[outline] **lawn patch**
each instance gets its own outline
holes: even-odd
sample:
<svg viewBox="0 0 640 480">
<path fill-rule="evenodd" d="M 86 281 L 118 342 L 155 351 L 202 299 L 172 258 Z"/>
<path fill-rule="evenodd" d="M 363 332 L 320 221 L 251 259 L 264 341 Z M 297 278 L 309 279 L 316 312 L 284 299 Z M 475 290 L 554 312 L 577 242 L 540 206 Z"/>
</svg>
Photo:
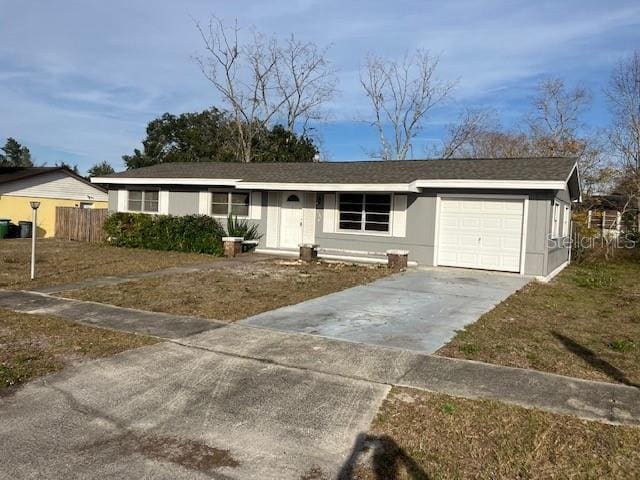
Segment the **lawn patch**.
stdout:
<svg viewBox="0 0 640 480">
<path fill-rule="evenodd" d="M 393 388 L 383 404 L 370 432 L 362 438 L 366 450 L 358 456 L 358 462 L 348 478 L 373 480 L 388 479 L 454 479 L 467 478 L 512 479 L 563 478 L 600 479 L 634 478 L 640 467 L 640 451 L 637 447 L 640 437 L 640 428 L 608 425 L 580 420 L 572 417 L 526 409 L 491 401 L 467 400 L 409 389 Z"/>
<path fill-rule="evenodd" d="M 112 331 L 78 324 L 54 317 L 16 313 L 8 310 L 0 309 L 0 390 L 25 382 L 35 377 L 45 375 L 60 370 L 66 366 L 83 360 L 104 357 L 127 350 L 155 343 L 159 340 L 149 337 Z"/>
<path fill-rule="evenodd" d="M 571 265 L 549 284 L 532 283 L 508 298 L 473 324 L 458 333 L 453 340 L 438 351 L 438 355 L 475 360 L 516 367 L 536 369 L 575 377 L 634 385 L 640 384 L 640 340 L 640 263 L 638 255 L 620 255 L 614 261 L 591 264 Z"/>
<path fill-rule="evenodd" d="M 223 321 L 235 321 L 258 313 L 293 304 L 372 281 L 388 274 L 389 270 L 383 266 L 320 262 L 308 264 L 297 261 L 274 260 L 257 263 L 238 265 L 231 269 L 206 271 L 163 277 L 148 278 L 124 284 L 64 292 L 65 297 L 110 304 L 117 306 L 183 315 L 193 315 Z"/>
<path fill-rule="evenodd" d="M 15 288 L 26 289 L 65 284 L 92 278 L 155 271 L 170 267 L 190 265 L 217 261 L 215 256 L 192 253 L 171 252 L 113 247 L 106 244 L 78 242 L 56 239 L 41 239 L 37 241 L 36 277 L 34 281 L 29 280 L 31 247 L 31 242 L 27 239 L 1 240 L 0 261 L 0 288 Z"/>
</svg>

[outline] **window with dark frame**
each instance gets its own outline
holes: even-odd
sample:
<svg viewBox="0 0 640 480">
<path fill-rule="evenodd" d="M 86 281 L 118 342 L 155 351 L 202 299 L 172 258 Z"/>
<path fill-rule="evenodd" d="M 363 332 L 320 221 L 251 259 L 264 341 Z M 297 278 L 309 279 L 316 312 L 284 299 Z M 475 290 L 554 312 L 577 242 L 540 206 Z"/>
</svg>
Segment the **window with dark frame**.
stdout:
<svg viewBox="0 0 640 480">
<path fill-rule="evenodd" d="M 390 231 L 391 194 L 362 194 L 344 193 L 339 195 L 339 230 L 345 230 L 378 232 L 385 233 Z"/>
<path fill-rule="evenodd" d="M 249 217 L 249 207 L 250 197 L 248 192 L 211 192 L 211 215 L 226 216 L 230 214 L 236 216 L 245 217 Z"/>
<path fill-rule="evenodd" d="M 156 213 L 158 212 L 158 198 L 159 192 L 152 190 L 128 190 L 128 210 L 141 212 Z"/>
</svg>

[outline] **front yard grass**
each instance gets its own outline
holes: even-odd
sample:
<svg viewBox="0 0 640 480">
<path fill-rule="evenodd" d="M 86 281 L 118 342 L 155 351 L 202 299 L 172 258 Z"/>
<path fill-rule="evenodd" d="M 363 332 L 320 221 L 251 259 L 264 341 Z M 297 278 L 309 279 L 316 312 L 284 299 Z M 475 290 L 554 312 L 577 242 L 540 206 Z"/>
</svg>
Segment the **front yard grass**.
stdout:
<svg viewBox="0 0 640 480">
<path fill-rule="evenodd" d="M 366 439 L 368 451 L 361 453 L 352 478 L 372 480 L 389 479 L 409 479 L 413 480 L 474 478 L 481 479 L 530 479 L 553 478 L 608 479 L 636 478 L 640 467 L 640 428 L 607 425 L 566 416 L 521 408 L 492 401 L 468 400 L 406 388 L 393 388 L 380 410 Z"/>
<path fill-rule="evenodd" d="M 217 257 L 209 255 L 190 253 L 121 248 L 104 244 L 68 241 L 59 239 L 38 239 L 36 251 L 36 281 L 29 280 L 31 245 L 30 239 L 6 239 L 0 241 L 0 288 L 34 288 L 75 282 L 95 277 L 119 275 L 159 270 L 164 268 L 216 261 Z"/>
<path fill-rule="evenodd" d="M 273 260 L 252 264 L 240 265 L 231 269 L 206 271 L 172 276 L 149 278 L 117 285 L 63 292 L 64 297 L 110 304 L 118 306 L 183 315 L 191 315 L 225 321 L 235 321 L 258 313 L 293 304 L 372 281 L 388 274 L 389 270 L 383 266 L 371 266 L 321 262 L 308 264 L 287 260 Z"/>
<path fill-rule="evenodd" d="M 453 340 L 438 351 L 438 355 L 468 359 L 516 367 L 528 368 L 581 378 L 640 386 L 640 254 L 621 251 L 614 260 L 569 266 L 549 284 L 532 283 L 510 297 L 476 322 L 458 333 Z"/>
<path fill-rule="evenodd" d="M 74 364 L 83 360 L 104 357 L 130 349 L 159 342 L 155 338 L 113 331 L 95 327 L 81 325 L 53 317 L 12 312 L 4 309 L 0 309 L 0 392 L 12 386 L 20 384 L 33 378 L 55 372 L 70 364 Z"/>
</svg>

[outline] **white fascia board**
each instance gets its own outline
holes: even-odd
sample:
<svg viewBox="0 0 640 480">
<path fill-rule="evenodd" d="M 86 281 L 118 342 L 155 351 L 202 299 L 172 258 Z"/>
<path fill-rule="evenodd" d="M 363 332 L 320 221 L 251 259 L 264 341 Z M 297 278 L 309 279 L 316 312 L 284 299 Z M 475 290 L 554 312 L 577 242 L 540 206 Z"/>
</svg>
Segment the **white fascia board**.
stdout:
<svg viewBox="0 0 640 480">
<path fill-rule="evenodd" d="M 143 178 L 121 177 L 91 177 L 91 183 L 114 184 L 120 184 L 143 185 L 149 184 L 158 185 L 167 185 L 171 184 L 182 185 L 196 185 L 194 186 L 211 185 L 236 186 L 240 181 L 240 179 L 219 179 L 197 178 Z"/>
<path fill-rule="evenodd" d="M 519 189 L 554 190 L 563 190 L 567 183 L 562 181 L 494 180 L 419 180 L 409 183 L 384 183 L 376 184 L 364 183 L 360 184 L 340 183 L 299 183 L 293 182 L 283 183 L 261 182 L 245 182 L 240 179 L 190 178 L 144 178 L 122 177 L 92 177 L 90 182 L 99 184 L 160 185 L 182 185 L 205 186 L 217 185 L 248 189 L 265 190 L 315 191 L 342 192 L 356 191 L 383 192 L 419 192 L 421 188 Z"/>
<path fill-rule="evenodd" d="M 413 183 L 375 184 L 358 184 L 336 183 L 274 183 L 252 182 L 241 182 L 237 184 L 238 188 L 269 190 L 309 191 L 347 192 L 356 191 L 364 191 L 371 192 L 375 191 L 394 192 L 417 192 L 419 191 Z"/>
<path fill-rule="evenodd" d="M 417 180 L 414 184 L 420 188 L 458 188 L 481 189 L 504 189 L 547 190 L 557 190 L 565 188 L 566 183 L 562 181 L 543 181 L 515 180 Z"/>
<path fill-rule="evenodd" d="M 578 168 L 578 163 L 576 162 L 573 167 L 567 178 L 565 184 L 566 182 L 567 186 L 575 170 L 575 172 L 577 177 L 578 191 L 578 196 L 577 201 L 581 203 L 582 201 L 582 196 L 581 183 L 580 172 Z"/>
</svg>

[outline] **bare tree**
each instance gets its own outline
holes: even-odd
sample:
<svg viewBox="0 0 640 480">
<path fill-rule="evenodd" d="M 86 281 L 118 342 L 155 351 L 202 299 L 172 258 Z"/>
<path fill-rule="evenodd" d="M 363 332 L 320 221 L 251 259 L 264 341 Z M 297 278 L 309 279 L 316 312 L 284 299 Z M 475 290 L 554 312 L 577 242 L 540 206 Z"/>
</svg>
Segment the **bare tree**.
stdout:
<svg viewBox="0 0 640 480">
<path fill-rule="evenodd" d="M 635 51 L 629 58 L 619 63 L 614 69 L 606 93 L 613 118 L 612 126 L 610 130 L 609 139 L 620 165 L 617 186 L 620 193 L 624 193 L 631 201 L 631 206 L 638 212 L 640 208 L 640 51 Z M 636 228 L 640 229 L 640 212 L 636 220 Z"/>
<path fill-rule="evenodd" d="M 579 87 L 568 89 L 562 79 L 553 78 L 544 80 L 539 84 L 537 93 L 532 102 L 532 110 L 526 119 L 529 127 L 530 136 L 538 155 L 553 156 L 580 156 L 585 144 L 578 139 L 578 130 L 583 126 L 582 115 L 590 103 L 591 97 L 588 91 Z"/>
<path fill-rule="evenodd" d="M 380 151 L 372 155 L 386 160 L 395 159 L 405 159 L 409 156 L 413 140 L 422 128 L 425 120 L 432 109 L 446 98 L 453 88 L 453 84 L 439 80 L 435 74 L 438 64 L 438 57 L 432 57 L 427 51 L 418 50 L 412 55 L 405 55 L 401 61 L 388 60 L 371 55 L 367 56 L 366 65 L 360 74 L 360 82 L 373 108 L 375 118 L 372 123 L 379 135 Z"/>
<path fill-rule="evenodd" d="M 610 134 L 610 140 L 617 153 L 626 166 L 640 171 L 640 51 L 635 51 L 629 59 L 618 64 L 612 74 L 609 86 L 606 91 L 613 117 L 613 125 Z"/>
<path fill-rule="evenodd" d="M 252 162 L 252 146 L 258 132 L 282 122 L 290 132 L 299 132 L 304 135 L 308 130 L 310 121 L 321 118 L 321 106 L 335 94 L 335 77 L 325 56 L 326 50 L 320 50 L 314 44 L 298 42 L 293 36 L 282 47 L 275 37 L 269 37 L 254 31 L 247 43 L 242 44 L 239 39 L 240 29 L 236 23 L 228 29 L 219 18 L 212 17 L 206 26 L 195 23 L 204 43 L 205 54 L 196 58 L 202 72 L 226 102 L 233 116 L 238 139 L 240 159 L 245 162 Z"/>
<path fill-rule="evenodd" d="M 304 136 L 309 136 L 309 124 L 313 121 L 323 121 L 326 117 L 326 113 L 323 109 L 323 105 L 334 97 L 336 92 L 337 77 L 326 56 L 327 48 L 321 50 L 314 44 L 310 42 L 303 43 L 291 35 L 279 52 L 280 60 L 277 64 L 276 73 L 277 88 L 281 97 L 285 99 L 286 125 L 289 131 L 298 132 Z"/>
<path fill-rule="evenodd" d="M 436 155 L 444 159 L 458 157 L 478 157 L 477 149 L 483 138 L 486 138 L 489 132 L 498 130 L 496 115 L 495 111 L 488 109 L 466 109 L 458 122 L 449 124 L 446 128 L 446 135 L 444 140 L 442 150 Z"/>
</svg>

